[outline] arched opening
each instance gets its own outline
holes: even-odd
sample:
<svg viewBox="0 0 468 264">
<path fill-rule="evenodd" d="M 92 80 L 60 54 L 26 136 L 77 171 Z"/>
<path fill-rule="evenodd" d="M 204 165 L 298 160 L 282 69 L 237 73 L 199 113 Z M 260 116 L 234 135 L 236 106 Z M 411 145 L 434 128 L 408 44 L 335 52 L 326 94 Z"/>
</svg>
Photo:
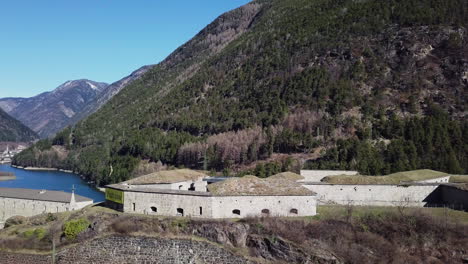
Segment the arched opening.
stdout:
<svg viewBox="0 0 468 264">
<path fill-rule="evenodd" d="M 239 209 L 235 209 L 231 212 L 235 215 L 240 215 L 240 210 Z"/>
<path fill-rule="evenodd" d="M 177 208 L 177 216 L 184 216 L 184 209 L 180 208 Z"/>
<path fill-rule="evenodd" d="M 151 207 L 150 208 L 152 212 L 157 212 L 157 208 L 153 206 Z"/>
<path fill-rule="evenodd" d="M 296 209 L 294 208 L 290 210 L 291 215 L 292 214 L 296 214 L 297 216 L 298 212 L 298 209 Z"/>
<path fill-rule="evenodd" d="M 191 191 L 195 191 L 195 185 L 196 184 L 192 183 L 189 188 L 188 190 Z"/>
<path fill-rule="evenodd" d="M 263 215 L 269 215 L 270 214 L 270 210 L 268 209 L 262 209 L 261 212 Z"/>
</svg>

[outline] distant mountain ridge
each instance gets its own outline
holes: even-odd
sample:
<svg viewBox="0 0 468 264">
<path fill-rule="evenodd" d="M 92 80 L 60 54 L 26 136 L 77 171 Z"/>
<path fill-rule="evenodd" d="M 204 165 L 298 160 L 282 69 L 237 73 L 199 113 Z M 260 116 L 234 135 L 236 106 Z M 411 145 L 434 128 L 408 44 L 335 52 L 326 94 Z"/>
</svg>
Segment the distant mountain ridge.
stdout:
<svg viewBox="0 0 468 264">
<path fill-rule="evenodd" d="M 37 133 L 42 138 L 50 136 L 61 130 L 68 124 L 70 119 L 72 118 L 99 95 L 109 85 L 106 83 L 93 81 L 85 79 L 68 81 L 61 85 L 51 92 L 45 92 L 30 98 L 0 98 L 0 107 L 10 115 L 17 119 Z"/>
<path fill-rule="evenodd" d="M 38 135 L 33 131 L 27 127 L 17 120 L 10 116 L 4 111 L 0 108 L 0 142 L 8 141 L 15 142 L 27 142 L 32 141 L 38 139 Z"/>
</svg>

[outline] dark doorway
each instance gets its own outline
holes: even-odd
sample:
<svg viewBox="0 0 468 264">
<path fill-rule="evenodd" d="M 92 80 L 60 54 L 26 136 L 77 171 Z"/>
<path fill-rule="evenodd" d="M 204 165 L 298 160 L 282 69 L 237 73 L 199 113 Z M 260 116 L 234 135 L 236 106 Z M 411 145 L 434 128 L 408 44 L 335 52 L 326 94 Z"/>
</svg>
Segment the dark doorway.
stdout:
<svg viewBox="0 0 468 264">
<path fill-rule="evenodd" d="M 184 216 L 184 209 L 180 208 L 177 208 L 177 216 Z"/>
</svg>

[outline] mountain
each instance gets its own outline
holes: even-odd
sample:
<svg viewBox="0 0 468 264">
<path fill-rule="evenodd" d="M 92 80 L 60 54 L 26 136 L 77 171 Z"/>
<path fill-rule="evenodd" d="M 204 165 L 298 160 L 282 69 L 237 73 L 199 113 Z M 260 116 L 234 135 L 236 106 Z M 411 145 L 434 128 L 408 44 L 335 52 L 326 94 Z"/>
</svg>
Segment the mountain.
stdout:
<svg viewBox="0 0 468 264">
<path fill-rule="evenodd" d="M 17 142 L 25 142 L 32 141 L 38 139 L 37 134 L 17 120 L 10 116 L 4 111 L 0 109 L 0 142 L 6 141 Z"/>
<path fill-rule="evenodd" d="M 51 92 L 46 92 L 30 98 L 4 98 L 0 99 L 0 107 L 9 114 L 19 120 L 37 133 L 40 137 L 44 138 L 52 135 L 64 128 L 69 123 L 67 122 L 78 113 L 106 88 L 108 84 L 83 79 L 81 80 L 68 81 L 61 85 Z"/>
<path fill-rule="evenodd" d="M 145 164 L 159 161 L 165 164 L 217 171 L 247 173 L 266 176 L 282 170 L 306 168 L 354 169 L 364 174 L 379 175 L 404 170 L 425 168 L 457 173 L 468 173 L 468 124 L 466 120 L 468 48 L 467 11 L 464 0 L 370 0 L 366 1 L 344 0 L 259 0 L 222 15 L 160 63 L 150 68 L 136 80 L 126 85 L 94 114 L 76 124 L 75 128 L 63 130 L 50 142 L 34 146 L 13 162 L 23 165 L 45 165 L 35 158 L 52 145 L 64 145 L 69 156 L 62 160 L 50 160 L 46 165 L 72 169 L 101 184 L 128 179 Z"/>
<path fill-rule="evenodd" d="M 115 95 L 120 92 L 121 89 L 127 85 L 141 77 L 145 73 L 152 67 L 152 65 L 148 65 L 140 68 L 133 72 L 129 75 L 120 80 L 109 85 L 102 90 L 102 92 L 97 95 L 93 101 L 88 104 L 84 106 L 84 108 L 69 120 L 68 124 L 73 125 L 95 112 Z"/>
</svg>

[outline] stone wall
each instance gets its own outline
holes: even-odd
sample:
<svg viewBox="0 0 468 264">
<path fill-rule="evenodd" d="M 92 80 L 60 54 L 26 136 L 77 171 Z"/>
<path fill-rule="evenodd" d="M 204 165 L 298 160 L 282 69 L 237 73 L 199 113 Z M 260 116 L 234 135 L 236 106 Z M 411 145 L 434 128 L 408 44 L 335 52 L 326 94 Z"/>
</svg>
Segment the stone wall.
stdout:
<svg viewBox="0 0 468 264">
<path fill-rule="evenodd" d="M 329 170 L 300 170 L 300 175 L 304 177 L 303 182 L 320 182 L 323 178 L 327 176 L 344 175 L 356 175 L 359 173 L 356 171 L 349 171 Z"/>
<path fill-rule="evenodd" d="M 186 181 L 182 182 L 172 183 L 154 184 L 138 185 L 138 187 L 143 188 L 159 189 L 164 190 L 180 190 L 189 191 L 192 187 L 193 189 L 194 187 L 195 191 L 203 192 L 207 192 L 207 182 L 205 181 Z"/>
<path fill-rule="evenodd" d="M 418 181 L 415 182 L 420 183 L 449 183 L 450 177 L 451 176 L 444 176 L 446 177 L 441 177 L 437 178 L 424 180 Z"/>
<path fill-rule="evenodd" d="M 48 264 L 52 263 L 52 257 L 48 255 L 23 254 L 19 253 L 15 253 L 0 251 L 0 263 L 5 264 Z"/>
<path fill-rule="evenodd" d="M 170 216 L 185 216 L 207 218 L 211 218 L 212 216 L 211 212 L 212 200 L 212 196 L 205 196 L 181 194 L 171 194 L 151 192 L 134 192 L 126 191 L 124 195 L 124 203 L 123 210 L 124 212 L 133 213 L 148 214 Z M 184 210 L 181 213 L 180 209 Z"/>
<path fill-rule="evenodd" d="M 316 196 L 212 196 L 205 193 L 184 194 L 147 192 L 136 192 L 126 191 L 124 197 L 123 212 L 169 216 L 186 216 L 204 218 L 239 218 L 251 216 L 311 216 L 316 214 Z"/>
<path fill-rule="evenodd" d="M 57 264 L 82 264 L 97 263 L 101 264 L 146 263 L 182 264 L 181 263 L 234 264 L 251 263 L 246 259 L 210 243 L 191 240 L 173 239 L 166 239 L 139 237 L 117 236 L 111 236 L 92 240 L 58 252 L 56 259 Z M 12 253 L 0 251 L 0 263 L 5 264 L 47 264 L 52 263 L 52 257 L 49 255 L 40 255 Z"/>
<path fill-rule="evenodd" d="M 303 186 L 317 193 L 317 200 L 318 204 L 340 204 L 344 205 L 348 204 L 359 205 L 382 206 L 413 206 L 422 207 L 431 202 L 433 196 L 436 195 L 436 190 L 439 185 L 437 184 L 424 184 L 402 185 L 354 185 L 334 184 L 319 183 L 315 184 L 306 184 Z"/>
<path fill-rule="evenodd" d="M 71 210 L 78 209 L 82 208 L 92 203 L 92 201 L 88 202 L 82 202 L 76 203 L 72 205 L 70 203 L 66 203 L 46 201 L 35 200 L 23 199 L 10 198 L 0 197 L 0 224 L 3 228 L 3 223 L 10 217 L 18 215 L 28 217 L 44 213 L 52 213 L 63 212 Z"/>
<path fill-rule="evenodd" d="M 102 264 L 107 263 L 162 263 L 166 264 L 177 263 L 235 264 L 250 263 L 247 259 L 235 255 L 224 249 L 206 242 L 190 240 L 149 238 L 144 237 L 112 236 L 94 240 L 60 252 L 57 257 L 57 263 L 72 263 L 81 264 L 98 263 Z"/>
<path fill-rule="evenodd" d="M 316 200 L 315 196 L 225 196 L 213 197 L 213 218 L 231 218 L 255 216 L 311 216 L 316 215 Z M 233 210 L 239 210 L 239 215 L 235 214 Z"/>
</svg>

